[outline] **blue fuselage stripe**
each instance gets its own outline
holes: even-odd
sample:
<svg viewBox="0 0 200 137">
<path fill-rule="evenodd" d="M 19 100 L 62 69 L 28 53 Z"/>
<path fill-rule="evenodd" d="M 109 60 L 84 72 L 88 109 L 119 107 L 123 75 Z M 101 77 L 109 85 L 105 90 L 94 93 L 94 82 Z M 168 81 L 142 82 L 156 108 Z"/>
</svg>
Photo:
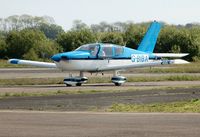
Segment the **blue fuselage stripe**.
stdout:
<svg viewBox="0 0 200 137">
<path fill-rule="evenodd" d="M 130 60 L 132 58 L 72 58 L 70 59 L 71 58 L 65 60 L 108 60 L 106 59 L 115 60 Z"/>
</svg>

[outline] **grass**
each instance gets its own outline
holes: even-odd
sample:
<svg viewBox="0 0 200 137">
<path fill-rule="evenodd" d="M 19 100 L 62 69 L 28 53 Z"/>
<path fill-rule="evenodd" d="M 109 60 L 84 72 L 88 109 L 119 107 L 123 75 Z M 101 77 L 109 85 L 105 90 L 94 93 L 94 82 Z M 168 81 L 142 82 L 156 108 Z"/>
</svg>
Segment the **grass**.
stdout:
<svg viewBox="0 0 200 137">
<path fill-rule="evenodd" d="M 200 111 L 200 99 L 192 99 L 194 100 L 186 101 L 177 102 L 167 103 L 163 103 L 145 104 L 140 105 L 136 104 L 114 104 L 106 111 L 113 112 L 181 112 L 179 113 L 188 112 L 195 112 L 199 113 Z"/>
<path fill-rule="evenodd" d="M 70 90 L 72 91 L 66 90 L 68 91 L 61 90 L 57 90 L 59 91 L 55 91 L 41 92 L 9 92 L 1 93 L 0 95 L 0 99 L 3 99 L 13 97 L 36 97 L 49 96 L 64 95 L 80 94 L 87 94 L 98 93 L 107 92 L 105 93 L 111 92 L 115 92 L 111 90 L 112 91 L 98 90 L 87 90 L 81 91 L 83 90 L 74 91 Z"/>
<path fill-rule="evenodd" d="M 63 84 L 63 78 L 17 78 L 15 79 L 0 79 L 0 85 L 40 85 L 57 84 Z M 131 77 L 127 77 L 127 82 L 140 82 L 163 81 L 196 81 L 200 80 L 200 75 L 171 75 L 167 76 L 149 76 Z M 91 77 L 90 79 L 89 77 L 88 83 L 92 84 L 93 83 L 107 83 L 111 82 L 111 78 L 109 77 L 105 77 L 101 78 L 97 77 Z"/>
<path fill-rule="evenodd" d="M 11 97 L 34 97 L 43 96 L 47 96 L 60 95 L 65 93 L 59 93 L 59 91 L 55 91 L 57 92 L 43 92 L 45 93 L 39 92 L 18 92 L 14 93 L 8 92 L 1 94 L 0 93 L 0 97 L 1 99 Z"/>
<path fill-rule="evenodd" d="M 48 96 L 56 94 L 55 93 L 47 92 L 49 93 L 45 93 L 39 92 L 41 93 L 37 92 L 39 93 L 31 93 L 25 92 L 21 92 L 13 93 L 7 92 L 5 93 L 0 95 L 1 97 L 1 98 L 16 97 L 27 97 L 36 96 L 34 97 L 39 96 Z"/>
<path fill-rule="evenodd" d="M 198 88 L 199 90 L 200 86 L 196 85 L 198 86 L 178 86 L 170 87 L 166 86 L 158 87 L 134 87 L 127 89 L 123 89 L 115 90 L 117 89 L 109 90 L 100 89 L 96 90 L 68 90 L 62 90 L 50 91 L 40 92 L 42 91 L 34 92 L 8 92 L 0 93 L 0 99 L 2 99 L 12 97 L 31 97 L 48 96 L 64 95 L 81 94 L 85 94 L 102 93 L 111 93 L 128 92 L 140 91 L 157 90 L 170 90 L 179 89 Z"/>
<path fill-rule="evenodd" d="M 149 82 L 153 81 L 151 82 L 155 81 L 153 82 L 158 81 L 193 81 L 200 80 L 200 76 L 196 75 L 171 75 L 169 76 L 155 76 L 151 77 L 153 76 L 133 77 L 128 77 L 128 80 L 126 81 L 131 82 Z"/>
<path fill-rule="evenodd" d="M 63 78 L 19 78 L 15 79 L 0 79 L 0 85 L 40 85 L 55 84 L 62 84 L 63 82 Z"/>
<path fill-rule="evenodd" d="M 158 67 L 156 67 L 149 69 L 149 72 L 154 73 L 200 73 L 200 63 L 196 63 L 198 62 L 194 63 L 187 64 L 177 65 L 173 65 L 166 68 Z"/>
<path fill-rule="evenodd" d="M 193 62 L 188 64 L 173 65 L 169 65 L 154 67 L 149 68 L 149 67 L 145 68 L 141 68 L 143 69 L 139 68 L 130 70 L 133 72 L 142 73 L 200 73 L 200 62 Z"/>
<path fill-rule="evenodd" d="M 47 96 L 63 95 L 76 94 L 82 94 L 97 93 L 105 92 L 107 93 L 107 91 L 103 90 L 79 90 L 75 91 L 71 90 L 56 90 L 58 91 L 54 91 L 40 92 L 9 92 L 1 93 L 0 95 L 0 99 L 11 97 L 32 97 Z M 113 90 L 109 91 L 108 92 L 113 92 L 111 91 Z"/>
</svg>

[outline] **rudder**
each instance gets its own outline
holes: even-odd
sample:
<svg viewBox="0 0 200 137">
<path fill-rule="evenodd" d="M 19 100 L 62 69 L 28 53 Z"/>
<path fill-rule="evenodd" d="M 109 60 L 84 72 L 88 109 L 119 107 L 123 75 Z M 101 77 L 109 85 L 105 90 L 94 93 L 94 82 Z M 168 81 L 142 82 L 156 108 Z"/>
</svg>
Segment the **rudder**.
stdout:
<svg viewBox="0 0 200 137">
<path fill-rule="evenodd" d="M 142 41 L 139 45 L 137 50 L 150 53 L 153 53 L 153 49 L 154 50 L 157 39 L 162 25 L 158 22 L 154 21 L 150 26 L 148 29 L 148 30 L 145 35 Z"/>
</svg>

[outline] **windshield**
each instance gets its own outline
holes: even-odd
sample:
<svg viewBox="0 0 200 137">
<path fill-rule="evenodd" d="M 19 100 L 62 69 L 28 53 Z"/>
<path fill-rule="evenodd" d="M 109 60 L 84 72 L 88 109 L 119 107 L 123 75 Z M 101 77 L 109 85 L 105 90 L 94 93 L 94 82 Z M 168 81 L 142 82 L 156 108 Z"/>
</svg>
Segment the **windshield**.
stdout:
<svg viewBox="0 0 200 137">
<path fill-rule="evenodd" d="M 88 51 L 92 54 L 90 55 L 96 56 L 97 53 L 99 49 L 99 45 L 97 44 L 86 44 L 88 45 L 84 45 L 76 49 L 76 51 L 84 51 L 82 50 Z"/>
</svg>

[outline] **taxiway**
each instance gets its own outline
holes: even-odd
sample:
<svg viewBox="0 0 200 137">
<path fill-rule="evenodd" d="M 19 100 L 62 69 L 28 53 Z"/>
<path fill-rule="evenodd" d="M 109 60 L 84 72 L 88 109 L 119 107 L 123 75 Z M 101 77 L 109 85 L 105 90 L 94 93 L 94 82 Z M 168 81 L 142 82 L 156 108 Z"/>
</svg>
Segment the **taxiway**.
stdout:
<svg viewBox="0 0 200 137">
<path fill-rule="evenodd" d="M 26 111 L 0 111 L 0 136 L 3 137 L 7 136 L 12 137 L 42 137 L 46 136 L 51 137 L 90 137 L 137 137 L 151 137 L 149 136 L 158 137 L 191 137 L 199 137 L 200 131 L 200 114 L 196 114 L 188 113 L 184 114 L 174 113 L 169 114 L 167 113 L 104 113 L 82 112 L 48 112 Z"/>
</svg>

